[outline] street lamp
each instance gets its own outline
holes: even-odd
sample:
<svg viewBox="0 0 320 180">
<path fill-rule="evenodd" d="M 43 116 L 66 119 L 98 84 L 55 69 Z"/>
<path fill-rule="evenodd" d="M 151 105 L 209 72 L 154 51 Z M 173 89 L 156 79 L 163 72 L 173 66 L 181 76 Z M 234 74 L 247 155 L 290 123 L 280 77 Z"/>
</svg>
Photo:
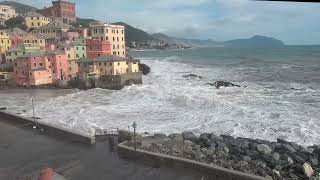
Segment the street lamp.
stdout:
<svg viewBox="0 0 320 180">
<path fill-rule="evenodd" d="M 132 125 L 132 126 L 134 130 L 134 148 L 136 152 L 136 131 L 137 125 L 135 121 L 134 122 Z"/>
</svg>

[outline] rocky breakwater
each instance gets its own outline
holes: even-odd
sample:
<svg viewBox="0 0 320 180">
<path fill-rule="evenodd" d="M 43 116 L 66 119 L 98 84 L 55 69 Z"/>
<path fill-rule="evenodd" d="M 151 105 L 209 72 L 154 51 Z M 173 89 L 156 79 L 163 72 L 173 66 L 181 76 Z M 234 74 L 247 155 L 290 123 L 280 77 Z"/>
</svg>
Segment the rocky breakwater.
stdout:
<svg viewBox="0 0 320 180">
<path fill-rule="evenodd" d="M 219 136 L 212 133 L 204 133 L 199 137 L 190 132 L 185 132 L 181 134 L 177 133 L 168 135 L 162 134 L 156 134 L 153 136 L 144 137 L 140 143 L 139 148 L 149 151 L 193 160 L 227 168 L 272 179 L 316 179 L 315 174 L 315 170 L 319 168 L 320 146 L 304 147 L 297 144 L 279 139 L 275 142 L 271 142 L 257 139 L 241 138 L 235 138 L 231 136 L 223 135 Z"/>
</svg>

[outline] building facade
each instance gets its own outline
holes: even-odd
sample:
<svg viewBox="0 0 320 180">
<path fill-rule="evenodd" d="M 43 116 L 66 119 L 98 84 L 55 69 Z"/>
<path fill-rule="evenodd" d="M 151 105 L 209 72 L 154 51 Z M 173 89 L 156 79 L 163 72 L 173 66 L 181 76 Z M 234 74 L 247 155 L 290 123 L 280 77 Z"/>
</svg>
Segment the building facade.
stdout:
<svg viewBox="0 0 320 180">
<path fill-rule="evenodd" d="M 112 55 L 116 55 L 122 57 L 126 57 L 125 38 L 125 28 L 124 26 L 116 25 L 109 24 L 101 22 L 94 22 L 89 24 L 89 34 L 92 38 L 93 39 L 99 40 L 105 42 L 109 42 L 111 45 L 111 53 Z"/>
<path fill-rule="evenodd" d="M 101 56 L 97 58 L 93 59 L 83 58 L 79 59 L 77 62 L 79 66 L 79 74 L 80 76 L 93 75 L 121 75 L 131 73 L 138 73 L 139 71 L 139 61 L 131 59 L 124 58 L 119 56 L 112 55 L 110 56 Z"/>
<path fill-rule="evenodd" d="M 50 63 L 53 82 L 54 82 L 57 80 L 69 80 L 68 67 L 67 57 L 65 53 L 61 51 L 53 51 L 49 52 L 45 52 L 47 53 L 45 55 L 46 57 Z"/>
<path fill-rule="evenodd" d="M 104 56 L 111 55 L 112 51 L 111 48 L 112 46 L 110 42 L 108 41 L 103 41 L 96 39 L 86 39 L 86 50 L 87 58 L 92 59 L 102 56 Z"/>
<path fill-rule="evenodd" d="M 14 79 L 17 85 L 24 86 L 35 86 L 48 84 L 52 84 L 52 77 L 51 73 L 49 69 L 50 68 L 50 64 L 46 58 L 45 58 L 43 53 L 29 53 L 24 55 L 17 58 L 13 68 L 14 74 Z"/>
<path fill-rule="evenodd" d="M 11 41 L 8 34 L 7 30 L 0 30 L 0 53 L 2 54 L 4 53 L 11 48 Z"/>
<path fill-rule="evenodd" d="M 41 50 L 45 50 L 46 47 L 45 42 L 45 38 L 41 36 L 36 35 L 32 35 L 30 34 L 28 35 L 23 38 L 24 42 L 24 44 L 29 44 L 31 46 L 36 46 L 40 48 Z"/>
<path fill-rule="evenodd" d="M 10 6 L 0 5 L 0 25 L 5 25 L 5 21 L 11 18 L 17 17 L 16 16 L 16 14 L 15 9 Z"/>
<path fill-rule="evenodd" d="M 76 6 L 75 3 L 70 2 L 62 0 L 58 0 L 56 1 L 52 1 L 52 6 L 38 11 L 40 13 L 49 18 L 51 18 L 51 21 L 56 22 L 60 22 L 69 24 L 76 23 L 76 9 L 75 11 Z"/>
<path fill-rule="evenodd" d="M 16 28 L 11 29 L 10 28 L 7 32 L 11 41 L 11 46 L 14 47 L 20 44 L 23 44 L 24 43 L 23 38 L 27 36 L 28 34 L 28 33 L 19 28 L 15 27 Z"/>
<path fill-rule="evenodd" d="M 50 23 L 50 19 L 46 17 L 41 14 L 34 12 L 28 12 L 27 14 L 26 12 L 25 19 L 25 23 L 28 28 L 32 28 L 44 26 Z"/>
<path fill-rule="evenodd" d="M 61 34 L 64 32 L 68 32 L 68 31 L 71 26 L 66 24 L 60 23 L 54 23 L 52 22 L 44 26 L 34 28 L 32 31 L 32 34 L 35 35 L 40 35 L 48 37 L 61 37 Z"/>
<path fill-rule="evenodd" d="M 71 42 L 72 47 L 73 45 L 75 49 L 75 59 L 84 58 L 88 57 L 87 56 L 86 47 L 86 39 L 85 39 L 81 37 L 78 37 L 80 38 L 76 38 L 73 42 Z"/>
<path fill-rule="evenodd" d="M 40 47 L 36 46 L 32 46 L 29 44 L 20 44 L 13 47 L 6 52 L 6 63 L 9 64 L 14 63 L 17 58 L 17 57 L 22 56 L 28 53 L 37 52 L 41 51 L 40 50 Z"/>
</svg>

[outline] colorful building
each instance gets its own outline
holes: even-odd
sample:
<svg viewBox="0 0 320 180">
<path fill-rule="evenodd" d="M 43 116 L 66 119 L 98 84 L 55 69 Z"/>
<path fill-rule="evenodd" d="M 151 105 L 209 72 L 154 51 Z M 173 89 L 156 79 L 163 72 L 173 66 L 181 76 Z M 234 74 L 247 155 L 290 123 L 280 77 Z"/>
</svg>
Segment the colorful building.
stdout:
<svg viewBox="0 0 320 180">
<path fill-rule="evenodd" d="M 55 22 L 69 23 L 68 24 L 76 23 L 76 18 L 75 3 L 69 2 L 62 0 L 58 0 L 56 1 L 52 1 L 52 6 L 41 10 L 39 10 L 39 13 L 47 17 L 53 18 L 52 19 L 52 21 Z"/>
<path fill-rule="evenodd" d="M 0 5 L 0 25 L 5 25 L 5 21 L 11 18 L 17 17 L 16 16 L 16 14 L 15 9 L 10 6 Z"/>
<path fill-rule="evenodd" d="M 46 17 L 41 14 L 34 12 L 29 12 L 25 14 L 25 23 L 28 28 L 32 28 L 44 26 L 50 23 L 50 19 Z"/>
<path fill-rule="evenodd" d="M 86 50 L 87 58 L 92 59 L 102 56 L 112 55 L 111 54 L 111 43 L 108 41 L 103 41 L 95 39 L 86 39 Z"/>
<path fill-rule="evenodd" d="M 43 53 L 39 52 L 35 53 L 28 53 L 24 55 L 17 58 L 15 63 L 14 64 L 13 73 L 13 77 L 17 85 L 26 86 L 35 86 L 48 84 L 52 84 L 52 75 L 50 71 L 50 62 L 45 58 Z"/>
<path fill-rule="evenodd" d="M 0 53 L 2 54 L 4 53 L 11 48 L 11 41 L 7 32 L 7 30 L 0 30 Z"/>
<path fill-rule="evenodd" d="M 139 71 L 139 63 L 137 60 L 125 58 L 118 56 L 112 55 L 110 56 L 101 56 L 93 59 L 83 58 L 79 59 L 77 62 L 79 66 L 79 73 L 77 73 L 81 76 L 92 75 L 121 75 L 131 73 L 138 73 Z"/>
<path fill-rule="evenodd" d="M 76 47 L 70 44 L 64 43 L 60 43 L 57 48 L 61 51 L 65 52 L 67 60 L 68 74 L 71 77 L 76 75 L 78 71 L 78 64 L 76 62 L 76 56 L 75 52 L 76 52 L 75 48 Z"/>
<path fill-rule="evenodd" d="M 71 41 L 71 45 L 74 46 L 75 50 L 75 59 L 84 58 L 88 57 L 87 56 L 86 47 L 86 39 L 79 37 L 81 38 L 76 38 L 72 43 Z"/>
<path fill-rule="evenodd" d="M 14 63 L 17 57 L 22 56 L 28 53 L 37 52 L 41 51 L 40 50 L 40 47 L 36 46 L 31 46 L 31 44 L 19 44 L 9 49 L 6 53 L 6 63 L 9 64 Z"/>
<path fill-rule="evenodd" d="M 45 38 L 43 36 L 39 35 L 33 35 L 29 34 L 23 38 L 24 42 L 24 44 L 29 44 L 31 46 L 36 46 L 40 48 L 41 50 L 45 50 L 46 45 L 45 44 Z"/>
<path fill-rule="evenodd" d="M 61 37 L 61 34 L 64 32 L 68 32 L 68 31 L 71 26 L 67 24 L 61 23 L 54 23 L 52 22 L 44 26 L 34 28 L 32 31 L 32 34 L 35 35 L 40 35 L 45 36 L 49 38 L 50 37 Z"/>
<path fill-rule="evenodd" d="M 28 33 L 19 28 L 16 27 L 12 29 L 9 29 L 7 32 L 11 41 L 11 46 L 13 47 L 19 44 L 23 44 L 24 43 L 23 38 L 28 35 Z"/>
<path fill-rule="evenodd" d="M 66 54 L 64 52 L 60 51 L 49 51 L 44 54 L 50 63 L 53 82 L 57 80 L 69 80 L 68 67 Z"/>
<path fill-rule="evenodd" d="M 126 57 L 125 38 L 125 28 L 124 26 L 108 24 L 101 22 L 94 22 L 89 24 L 89 31 L 90 29 L 89 35 L 94 39 L 102 41 L 111 43 L 111 47 L 112 55 L 116 55 L 122 57 Z"/>
</svg>

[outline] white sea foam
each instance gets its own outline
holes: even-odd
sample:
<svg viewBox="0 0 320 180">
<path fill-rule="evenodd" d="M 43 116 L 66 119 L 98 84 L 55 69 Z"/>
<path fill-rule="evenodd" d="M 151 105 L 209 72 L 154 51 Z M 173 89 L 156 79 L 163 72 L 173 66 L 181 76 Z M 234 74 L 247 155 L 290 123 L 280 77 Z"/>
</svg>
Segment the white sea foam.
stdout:
<svg viewBox="0 0 320 180">
<path fill-rule="evenodd" d="M 70 91 L 53 94 L 50 90 L 39 90 L 35 94 L 32 90 L 19 93 L 0 91 L 1 105 L 8 106 L 10 111 L 21 112 L 22 108 L 28 111 L 22 115 L 32 116 L 29 100 L 33 93 L 36 97 L 36 116 L 41 117 L 41 120 L 86 133 L 92 134 L 95 128 L 122 128 L 126 129 L 136 120 L 139 131 L 172 133 L 188 130 L 196 133 L 211 132 L 228 134 L 236 136 L 274 140 L 278 137 L 308 145 L 318 143 L 320 139 L 319 123 L 320 111 L 320 91 L 318 86 L 311 88 L 307 85 L 295 82 L 259 81 L 247 81 L 243 79 L 248 76 L 237 73 L 243 71 L 243 67 L 237 67 L 230 70 L 216 66 L 198 66 L 177 62 L 178 57 L 173 56 L 163 59 L 141 59 L 151 67 L 152 71 L 148 76 L 144 76 L 144 84 L 131 86 L 119 91 L 115 91 L 100 89 L 94 89 L 86 91 Z M 205 84 L 215 80 L 230 80 L 248 88 L 224 88 L 216 89 Z M 186 79 L 181 76 L 190 73 L 206 77 L 202 79 Z M 253 72 L 260 69 L 250 67 Z"/>
</svg>

